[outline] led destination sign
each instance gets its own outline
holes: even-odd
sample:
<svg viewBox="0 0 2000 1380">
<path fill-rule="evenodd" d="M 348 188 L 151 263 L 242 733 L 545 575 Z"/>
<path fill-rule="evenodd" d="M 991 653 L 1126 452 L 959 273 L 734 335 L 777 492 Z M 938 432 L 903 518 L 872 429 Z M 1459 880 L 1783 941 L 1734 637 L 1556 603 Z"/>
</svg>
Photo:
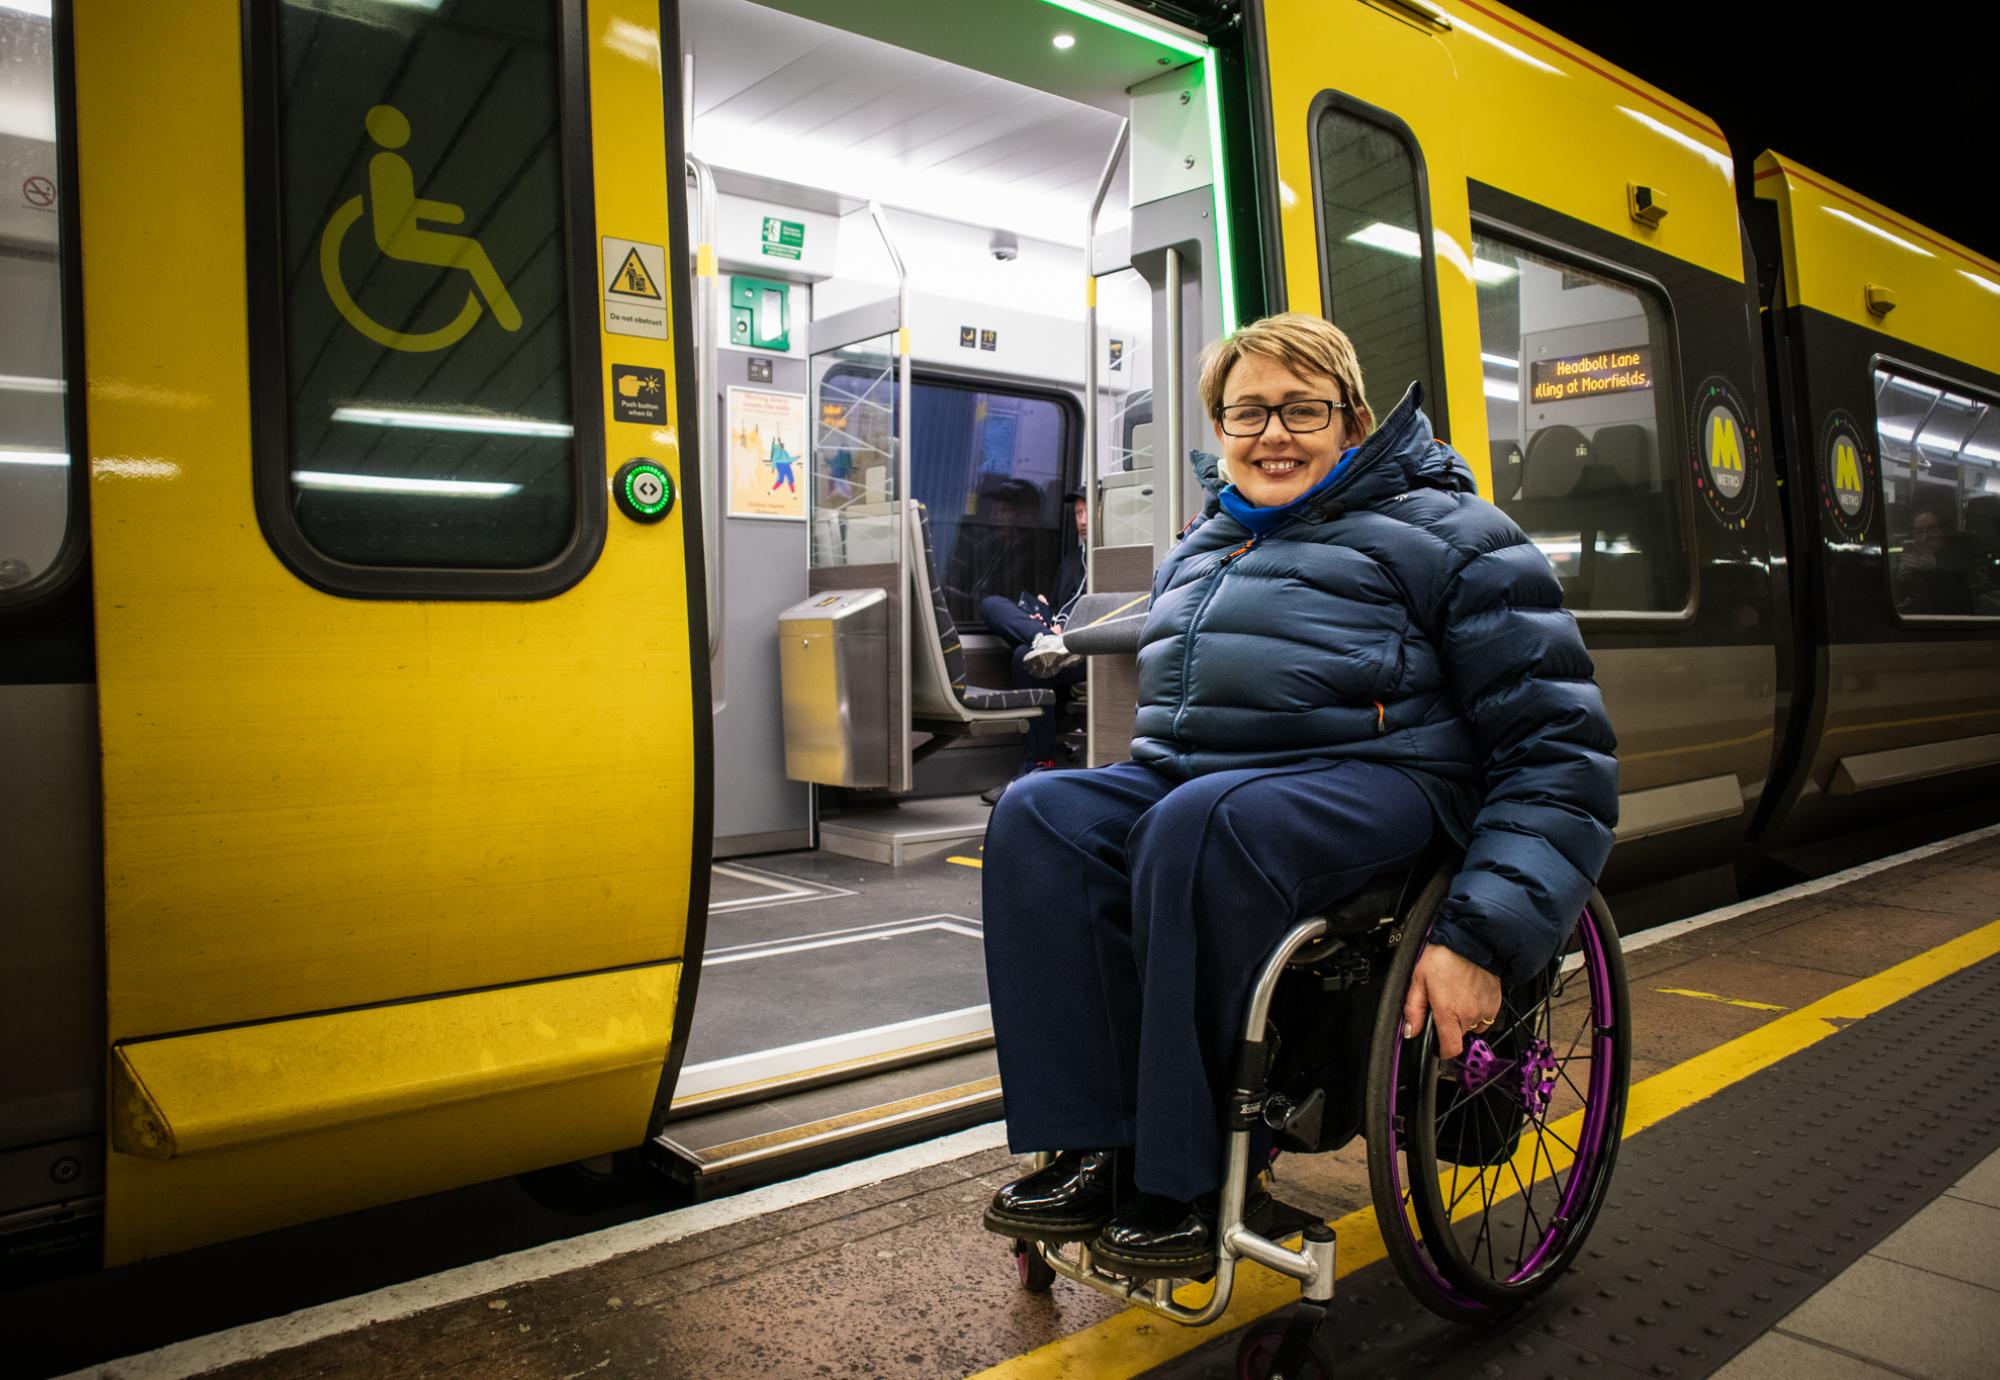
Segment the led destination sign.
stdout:
<svg viewBox="0 0 2000 1380">
<path fill-rule="evenodd" d="M 1536 402 L 1555 402 L 1652 388 L 1654 384 L 1649 347 L 1642 346 L 1601 351 L 1589 354 L 1533 361 L 1531 365 L 1531 399 Z"/>
</svg>

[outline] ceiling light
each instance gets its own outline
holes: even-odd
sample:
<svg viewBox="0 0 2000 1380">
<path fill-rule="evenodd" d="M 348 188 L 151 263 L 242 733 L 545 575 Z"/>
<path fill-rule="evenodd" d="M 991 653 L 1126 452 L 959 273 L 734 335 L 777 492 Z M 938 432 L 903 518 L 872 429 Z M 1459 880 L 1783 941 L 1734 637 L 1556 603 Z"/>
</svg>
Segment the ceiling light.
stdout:
<svg viewBox="0 0 2000 1380">
<path fill-rule="evenodd" d="M 67 467 L 70 457 L 63 452 L 27 450 L 0 450 L 0 465 L 13 465 L 43 467 Z"/>
<path fill-rule="evenodd" d="M 1073 35 L 1065 33 L 1058 33 L 1052 38 L 1053 45 L 1056 49 L 1066 51 L 1074 47 L 1076 40 Z"/>
<path fill-rule="evenodd" d="M 0 10 L 12 11 L 29 16 L 45 19 L 51 18 L 52 10 L 52 0 L 0 0 Z"/>
<path fill-rule="evenodd" d="M 316 471 L 296 471 L 291 478 L 300 488 L 403 494 L 420 494 L 451 497 L 493 498 L 511 495 L 520 491 L 523 485 L 511 482 L 413 478 Z"/>
<path fill-rule="evenodd" d="M 401 428 L 541 437 L 567 438 L 573 436 L 573 426 L 565 423 L 485 414 L 360 407 L 338 407 L 332 414 L 333 421 Z"/>
</svg>

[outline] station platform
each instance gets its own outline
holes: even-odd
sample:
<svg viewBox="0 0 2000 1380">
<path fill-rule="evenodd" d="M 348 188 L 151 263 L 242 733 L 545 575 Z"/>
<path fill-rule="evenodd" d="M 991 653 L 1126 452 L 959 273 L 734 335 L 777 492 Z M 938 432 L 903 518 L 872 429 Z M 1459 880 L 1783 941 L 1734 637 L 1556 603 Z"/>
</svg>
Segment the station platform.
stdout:
<svg viewBox="0 0 2000 1380">
<path fill-rule="evenodd" d="M 1992 1376 L 2000 1338 L 2000 829 L 1992 829 L 1626 938 L 1636 1035 L 1625 1142 L 1606 1208 L 1575 1268 L 1537 1303 L 1498 1327 L 1473 1331 L 1431 1317 L 1406 1296 L 1385 1258 L 1368 1199 L 1364 1147 L 1277 1162 L 1277 1194 L 1334 1222 L 1340 1233 L 1340 1285 L 1329 1334 L 1343 1376 L 1919 1377 L 1936 1380 Z M 132 1380 L 215 1374 L 237 1380 L 319 1377 L 865 1376 L 896 1380 L 1234 1376 L 1234 1330 L 1296 1299 L 1296 1284 L 1242 1265 L 1233 1309 L 1217 1327 L 1189 1332 L 1060 1280 L 1046 1296 L 1020 1289 L 1007 1243 L 979 1226 L 992 1190 L 1019 1172 L 995 1124 L 910 1148 L 76 1372 Z"/>
</svg>

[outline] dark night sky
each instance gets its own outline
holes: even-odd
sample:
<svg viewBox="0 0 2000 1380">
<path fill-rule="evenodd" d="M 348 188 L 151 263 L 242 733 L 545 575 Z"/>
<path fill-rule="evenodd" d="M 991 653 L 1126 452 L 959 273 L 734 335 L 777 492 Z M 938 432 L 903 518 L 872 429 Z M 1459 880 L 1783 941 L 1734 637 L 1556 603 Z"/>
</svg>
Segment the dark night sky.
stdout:
<svg viewBox="0 0 2000 1380">
<path fill-rule="evenodd" d="M 2000 258 L 2000 43 L 2000 8 L 1987 3 L 1944 4 L 1905 0 L 1888 6 L 1776 4 L 1761 0 L 1579 4 L 1518 0 L 1514 9 L 1703 111 L 1728 134 L 1742 180 L 1758 152 L 1768 147 L 1992 258 Z"/>
</svg>

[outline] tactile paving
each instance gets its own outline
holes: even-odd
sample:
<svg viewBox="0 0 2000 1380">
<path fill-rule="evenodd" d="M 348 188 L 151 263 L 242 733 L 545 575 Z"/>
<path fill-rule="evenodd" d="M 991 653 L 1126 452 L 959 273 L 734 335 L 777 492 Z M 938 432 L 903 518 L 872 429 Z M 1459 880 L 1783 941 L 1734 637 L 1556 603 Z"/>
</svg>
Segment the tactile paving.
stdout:
<svg viewBox="0 0 2000 1380">
<path fill-rule="evenodd" d="M 2000 959 L 1973 966 L 1675 1115 L 1624 1144 L 1604 1212 L 1573 1269 L 1533 1306 L 1506 1323 L 1485 1329 L 1453 1327 L 1423 1310 L 1384 1261 L 1343 1282 L 1325 1333 L 1343 1377 L 1567 1377 L 1641 1375 L 1679 1380 L 1710 1375 L 2000 1145 Z M 1179 1380 L 1235 1375 L 1233 1337 L 1157 1373 Z"/>
</svg>

